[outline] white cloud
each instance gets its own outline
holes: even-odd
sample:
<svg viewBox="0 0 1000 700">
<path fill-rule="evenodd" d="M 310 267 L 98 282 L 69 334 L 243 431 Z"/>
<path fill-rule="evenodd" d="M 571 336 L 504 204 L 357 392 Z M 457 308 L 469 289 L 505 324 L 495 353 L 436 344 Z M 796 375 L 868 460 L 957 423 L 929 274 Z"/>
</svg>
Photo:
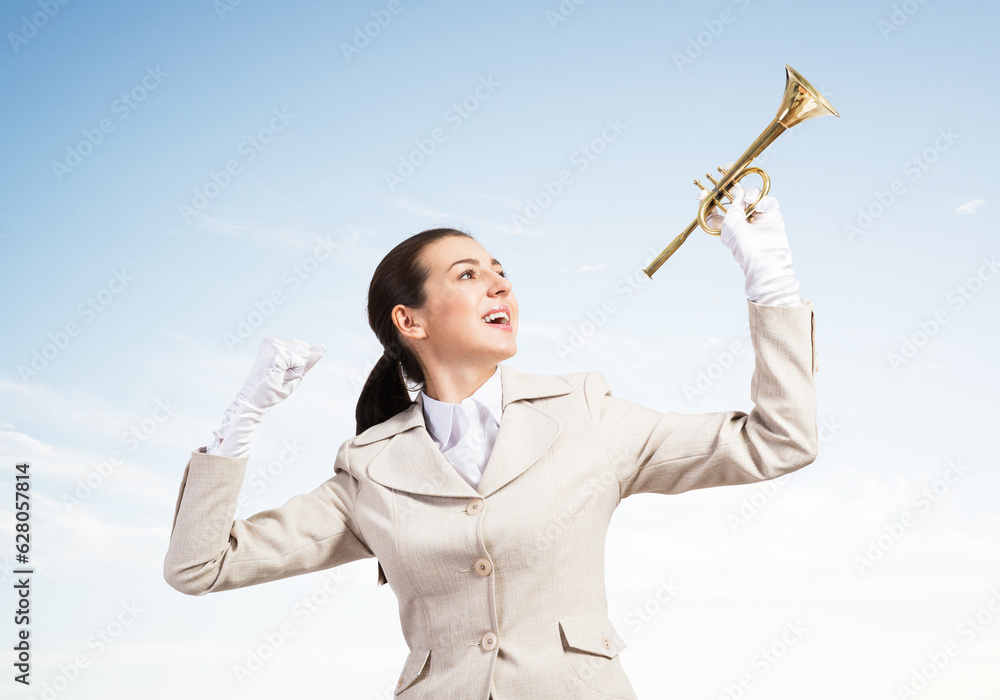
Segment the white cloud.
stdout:
<svg viewBox="0 0 1000 700">
<path fill-rule="evenodd" d="M 130 451 L 121 445 L 109 449 L 108 453 L 101 454 L 82 449 L 62 447 L 48 444 L 17 431 L 5 430 L 0 433 L 0 457 L 8 464 L 27 462 L 45 475 L 45 486 L 53 500 L 52 505 L 63 513 L 69 512 L 62 498 L 67 496 L 84 509 L 91 500 L 118 499 L 145 507 L 169 508 L 174 504 L 179 483 L 176 478 L 163 476 L 157 468 L 135 458 Z M 117 464 L 111 461 L 111 452 L 116 449 L 119 455 Z"/>
<path fill-rule="evenodd" d="M 510 235 L 518 236 L 539 235 L 540 231 L 536 228 L 527 229 L 504 225 L 492 219 L 474 217 L 439 211 L 420 205 L 409 202 L 399 197 L 392 197 L 392 202 L 405 210 L 433 221 L 437 224 L 466 230 L 466 226 L 472 226 L 475 230 L 466 231 L 476 237 L 476 230 L 491 230 Z"/>
<path fill-rule="evenodd" d="M 32 494 L 35 510 L 32 528 L 40 544 L 34 548 L 32 563 L 54 579 L 71 580 L 76 577 L 100 578 L 123 568 L 155 571 L 160 568 L 171 525 L 171 516 L 179 484 L 173 484 L 169 496 L 157 507 L 165 516 L 163 525 L 147 528 L 135 522 L 135 516 L 124 512 L 127 499 L 95 501 L 87 501 L 70 513 L 64 507 L 60 497 L 50 497 L 36 487 Z M 14 525 L 13 511 L 3 511 L 0 516 L 4 531 L 12 532 Z"/>
<path fill-rule="evenodd" d="M 519 206 L 516 200 L 509 198 L 486 193 L 464 193 L 456 190 L 455 193 L 457 196 L 469 199 L 485 199 L 489 201 L 499 202 L 505 206 L 512 208 L 515 208 Z"/>
<path fill-rule="evenodd" d="M 974 214 L 986 201 L 977 198 L 973 198 L 956 208 L 955 212 L 959 214 Z"/>
<path fill-rule="evenodd" d="M 191 227 L 223 235 L 238 237 L 245 237 L 258 242 L 271 243 L 275 242 L 296 247 L 305 250 L 311 250 L 315 247 L 318 234 L 299 231 L 287 226 L 270 227 L 248 222 L 234 218 L 226 218 L 204 215 L 199 215 L 190 222 Z M 182 233 L 175 229 L 172 233 Z"/>
<path fill-rule="evenodd" d="M 603 264 L 589 265 L 583 265 L 579 267 L 575 267 L 571 266 L 567 268 L 562 268 L 558 271 L 562 272 L 567 270 L 571 270 L 575 272 L 586 272 L 594 270 L 600 270 L 608 267 L 608 264 L 602 263 Z"/>
</svg>

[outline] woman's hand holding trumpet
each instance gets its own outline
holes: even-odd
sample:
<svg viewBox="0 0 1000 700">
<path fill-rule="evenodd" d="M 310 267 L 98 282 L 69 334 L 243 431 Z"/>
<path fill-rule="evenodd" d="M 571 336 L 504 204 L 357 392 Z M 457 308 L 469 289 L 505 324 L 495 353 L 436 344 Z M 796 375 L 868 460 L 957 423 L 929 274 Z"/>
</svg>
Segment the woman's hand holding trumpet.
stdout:
<svg viewBox="0 0 1000 700">
<path fill-rule="evenodd" d="M 720 237 L 746 275 L 745 291 L 750 301 L 759 304 L 787 306 L 802 306 L 798 293 L 799 286 L 791 266 L 791 256 L 782 215 L 777 200 L 771 196 L 763 197 L 756 205 L 750 222 L 745 216 L 746 202 L 754 202 L 760 195 L 760 189 L 755 187 L 744 190 L 737 181 L 731 187 L 732 202 L 726 205 L 727 211 L 724 215 L 716 208 L 706 221 L 711 227 L 721 229 Z M 709 193 L 702 189 L 696 197 L 700 202 Z M 731 162 L 724 167 L 732 167 Z"/>
</svg>

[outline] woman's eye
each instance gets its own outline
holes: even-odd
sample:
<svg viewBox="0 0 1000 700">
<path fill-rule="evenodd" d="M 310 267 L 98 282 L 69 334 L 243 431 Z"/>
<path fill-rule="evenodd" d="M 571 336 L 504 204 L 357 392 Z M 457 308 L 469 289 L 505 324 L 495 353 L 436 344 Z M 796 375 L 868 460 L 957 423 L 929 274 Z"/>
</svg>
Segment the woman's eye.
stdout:
<svg viewBox="0 0 1000 700">
<path fill-rule="evenodd" d="M 460 274 L 459 279 L 463 279 L 466 275 L 471 275 L 474 271 L 471 269 L 469 269 Z M 497 273 L 506 279 L 510 279 L 505 271 L 500 271 L 501 272 Z"/>
</svg>

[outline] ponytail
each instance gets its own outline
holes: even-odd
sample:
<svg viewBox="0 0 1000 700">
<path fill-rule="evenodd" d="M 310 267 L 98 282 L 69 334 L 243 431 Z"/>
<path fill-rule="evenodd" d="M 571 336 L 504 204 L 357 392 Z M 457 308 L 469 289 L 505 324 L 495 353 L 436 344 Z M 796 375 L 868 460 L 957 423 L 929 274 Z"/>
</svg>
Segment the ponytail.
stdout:
<svg viewBox="0 0 1000 700">
<path fill-rule="evenodd" d="M 359 435 L 372 426 L 385 421 L 407 408 L 412 402 L 402 375 L 400 361 L 393 357 L 397 352 L 385 350 L 366 380 L 356 407 L 356 435 Z"/>
</svg>

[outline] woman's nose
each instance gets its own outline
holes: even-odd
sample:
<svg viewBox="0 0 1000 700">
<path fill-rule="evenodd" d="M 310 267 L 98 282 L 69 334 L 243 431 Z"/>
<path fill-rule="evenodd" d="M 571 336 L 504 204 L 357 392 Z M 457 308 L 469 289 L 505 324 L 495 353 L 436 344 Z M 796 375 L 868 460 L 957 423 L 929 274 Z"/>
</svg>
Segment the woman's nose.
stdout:
<svg viewBox="0 0 1000 700">
<path fill-rule="evenodd" d="M 512 287 L 511 281 L 503 275 L 494 272 L 495 279 L 493 287 L 495 292 L 501 292 L 505 293 L 510 291 Z"/>
</svg>

